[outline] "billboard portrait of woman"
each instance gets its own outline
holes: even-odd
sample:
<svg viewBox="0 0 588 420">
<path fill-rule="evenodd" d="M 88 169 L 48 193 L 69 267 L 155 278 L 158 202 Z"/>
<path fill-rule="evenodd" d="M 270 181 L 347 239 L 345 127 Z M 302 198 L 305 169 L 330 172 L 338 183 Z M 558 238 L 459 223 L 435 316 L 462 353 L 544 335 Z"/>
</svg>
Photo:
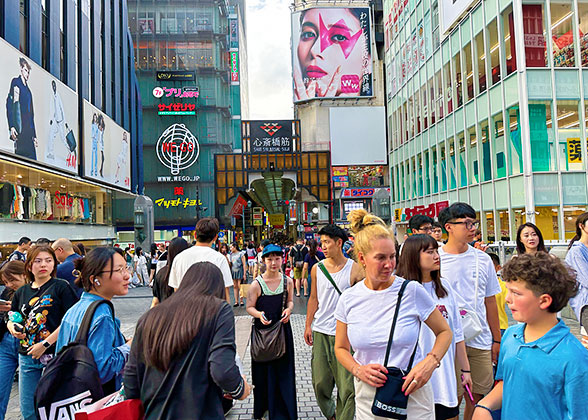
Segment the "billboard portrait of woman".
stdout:
<svg viewBox="0 0 588 420">
<path fill-rule="evenodd" d="M 309 9 L 292 14 L 294 97 L 295 102 L 318 98 L 357 97 L 373 97 L 373 92 L 370 20 L 370 8 L 324 8 Z"/>
</svg>

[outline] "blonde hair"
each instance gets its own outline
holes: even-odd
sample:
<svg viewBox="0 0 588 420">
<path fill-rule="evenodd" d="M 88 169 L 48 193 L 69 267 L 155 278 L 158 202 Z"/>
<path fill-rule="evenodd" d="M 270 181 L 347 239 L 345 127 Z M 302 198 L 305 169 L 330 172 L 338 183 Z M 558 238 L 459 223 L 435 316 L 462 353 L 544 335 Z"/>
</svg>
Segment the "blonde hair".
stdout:
<svg viewBox="0 0 588 420">
<path fill-rule="evenodd" d="M 352 211 L 348 214 L 347 219 L 351 225 L 351 230 L 355 238 L 354 249 L 356 256 L 359 252 L 365 255 L 371 251 L 373 241 L 379 239 L 390 239 L 395 243 L 393 232 L 391 230 L 382 219 L 362 209 Z"/>
</svg>

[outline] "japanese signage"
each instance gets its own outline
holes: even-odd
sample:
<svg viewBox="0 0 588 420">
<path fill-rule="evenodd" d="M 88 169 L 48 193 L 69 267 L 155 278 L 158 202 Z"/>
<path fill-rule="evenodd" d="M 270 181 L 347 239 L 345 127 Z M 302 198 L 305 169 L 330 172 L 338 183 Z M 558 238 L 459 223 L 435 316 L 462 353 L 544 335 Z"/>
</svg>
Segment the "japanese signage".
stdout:
<svg viewBox="0 0 588 420">
<path fill-rule="evenodd" d="M 370 97 L 374 95 L 373 78 L 372 38 L 370 16 L 370 9 L 366 7 L 321 7 L 298 11 L 292 14 L 292 49 L 294 102 L 316 99 L 351 97 Z M 318 54 L 320 60 L 315 59 Z"/>
<path fill-rule="evenodd" d="M 250 121 L 250 149 L 251 153 L 291 153 L 294 151 L 293 124 L 293 120 L 280 120 L 276 121 Z"/>
<path fill-rule="evenodd" d="M 252 216 L 253 222 L 253 226 L 263 226 L 263 209 L 260 207 L 254 207 Z"/>
<path fill-rule="evenodd" d="M 236 18 L 233 18 L 229 19 L 229 48 L 230 50 L 234 50 L 238 49 L 239 45 L 238 25 L 238 21 Z"/>
<path fill-rule="evenodd" d="M 332 170 L 332 175 L 333 177 L 338 176 L 347 176 L 348 174 L 348 167 L 344 166 L 346 167 L 333 167 Z"/>
<path fill-rule="evenodd" d="M 152 92 L 153 96 L 156 98 L 168 97 L 179 98 L 199 98 L 199 88 L 195 86 L 191 87 L 186 86 L 186 87 L 177 88 L 159 87 L 155 87 Z"/>
<path fill-rule="evenodd" d="M 341 198 L 369 198 L 373 197 L 376 192 L 380 190 L 379 188 L 346 188 L 341 191 Z M 390 192 L 390 188 L 386 188 L 387 191 Z"/>
<path fill-rule="evenodd" d="M 228 54 L 230 54 L 230 65 L 231 81 L 234 82 L 238 82 L 239 80 L 239 52 L 237 51 L 232 51 Z"/>
<path fill-rule="evenodd" d="M 568 163 L 580 163 L 582 162 L 581 139 L 579 138 L 567 138 L 567 147 Z"/>
<path fill-rule="evenodd" d="M 244 210 L 247 206 L 247 201 L 242 195 L 238 195 L 238 196 L 231 210 L 229 215 L 232 216 L 242 216 L 244 212 Z"/>
<path fill-rule="evenodd" d="M 412 217 L 418 214 L 425 215 L 434 218 L 438 216 L 441 210 L 450 206 L 448 201 L 442 201 L 440 202 L 432 203 L 426 207 L 422 205 L 411 208 L 398 208 L 394 210 L 394 218 L 395 222 L 403 222 L 408 221 Z"/>
<path fill-rule="evenodd" d="M 157 71 L 156 74 L 156 79 L 159 81 L 195 81 L 195 71 Z"/>
<path fill-rule="evenodd" d="M 281 228 L 284 226 L 285 222 L 285 215 L 283 214 L 269 214 L 268 216 L 269 224 L 276 228 Z"/>
<path fill-rule="evenodd" d="M 198 200 L 190 198 L 178 197 L 174 199 L 159 198 L 153 201 L 157 206 L 162 207 L 168 208 L 173 207 L 184 207 L 182 208 L 201 206 L 203 201 L 198 202 Z"/>
<path fill-rule="evenodd" d="M 179 175 L 180 171 L 184 170 L 192 166 L 197 160 L 199 156 L 199 144 L 197 139 L 184 124 L 173 124 L 166 129 L 161 135 L 156 145 L 156 151 L 159 161 L 166 167 L 170 169 L 171 175 Z"/>
<path fill-rule="evenodd" d="M 345 188 L 349 187 L 349 177 L 347 176 L 334 176 L 333 178 L 334 188 Z"/>
<path fill-rule="evenodd" d="M 165 104 L 158 104 L 158 115 L 193 115 L 197 114 L 195 113 L 196 105 L 194 104 L 176 103 L 172 103 L 167 105 Z"/>
<path fill-rule="evenodd" d="M 5 41 L 0 38 L 0 52 L 3 63 L 0 69 L 2 111 L 0 115 L 0 148 L 3 152 L 17 155 L 19 159 L 24 158 L 48 165 L 61 170 L 77 174 L 80 154 L 78 126 L 78 97 L 76 93 Z M 89 149 L 84 149 L 89 153 Z"/>
</svg>

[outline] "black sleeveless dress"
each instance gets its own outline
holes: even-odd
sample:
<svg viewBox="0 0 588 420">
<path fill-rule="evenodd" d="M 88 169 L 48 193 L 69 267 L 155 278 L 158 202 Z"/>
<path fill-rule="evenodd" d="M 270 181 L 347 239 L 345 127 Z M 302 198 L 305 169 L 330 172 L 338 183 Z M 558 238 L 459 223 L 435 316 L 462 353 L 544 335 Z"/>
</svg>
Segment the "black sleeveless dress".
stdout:
<svg viewBox="0 0 588 420">
<path fill-rule="evenodd" d="M 253 391 L 254 395 L 254 419 L 261 419 L 267 410 L 269 413 L 269 420 L 297 420 L 297 409 L 295 375 L 295 360 L 293 336 L 290 321 L 284 325 L 286 344 L 286 353 L 282 358 L 269 362 L 256 362 L 252 360 L 252 380 L 255 387 Z M 283 297 L 281 293 L 276 295 L 265 295 L 262 287 L 262 293 L 256 303 L 256 309 L 264 312 L 268 320 L 279 322 L 283 310 L 282 305 Z M 262 329 L 267 327 L 263 325 L 259 319 L 255 319 L 254 328 Z"/>
</svg>

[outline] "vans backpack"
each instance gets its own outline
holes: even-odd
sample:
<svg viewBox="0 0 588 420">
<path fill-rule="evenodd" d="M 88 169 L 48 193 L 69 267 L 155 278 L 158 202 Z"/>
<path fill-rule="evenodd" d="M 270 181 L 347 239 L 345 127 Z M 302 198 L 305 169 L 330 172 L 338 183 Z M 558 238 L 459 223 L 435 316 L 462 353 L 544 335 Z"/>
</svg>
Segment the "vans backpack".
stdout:
<svg viewBox="0 0 588 420">
<path fill-rule="evenodd" d="M 86 311 L 74 341 L 62 348 L 59 352 L 48 364 L 38 384 L 35 394 L 35 409 L 39 420 L 74 420 L 76 411 L 104 397 L 104 393 L 99 374 L 92 351 L 87 347 L 87 340 L 93 316 L 98 306 L 102 304 L 109 304 L 114 318 L 114 308 L 111 302 L 106 300 L 100 300 L 90 304 Z"/>
</svg>

